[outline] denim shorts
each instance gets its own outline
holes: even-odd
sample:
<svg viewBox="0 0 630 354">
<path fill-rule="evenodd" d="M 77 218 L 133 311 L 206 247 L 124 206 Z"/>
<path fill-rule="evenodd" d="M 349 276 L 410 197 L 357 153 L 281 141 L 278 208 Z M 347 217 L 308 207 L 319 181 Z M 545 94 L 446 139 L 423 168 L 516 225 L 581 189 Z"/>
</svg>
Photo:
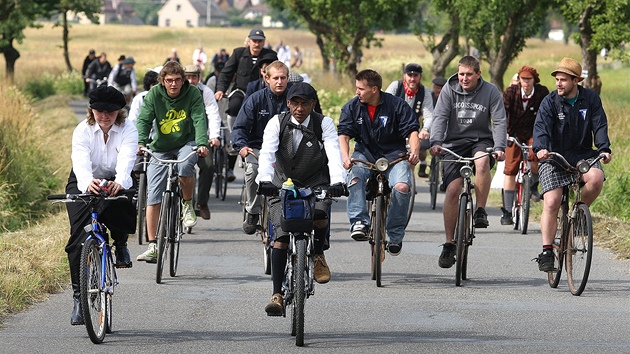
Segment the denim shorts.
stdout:
<svg viewBox="0 0 630 354">
<path fill-rule="evenodd" d="M 152 157 L 147 167 L 147 205 L 153 205 L 161 203 L 162 199 L 162 195 L 166 188 L 166 181 L 168 173 L 168 166 L 159 163 Z M 197 146 L 194 141 L 188 143 L 179 149 L 172 150 L 167 152 L 153 152 L 159 159 L 175 159 L 180 160 L 187 156 L 192 151 L 191 148 Z M 179 172 L 179 176 L 186 177 L 194 176 L 195 172 L 195 165 L 197 162 L 197 155 L 195 155 L 184 162 L 177 165 L 175 170 Z"/>
</svg>

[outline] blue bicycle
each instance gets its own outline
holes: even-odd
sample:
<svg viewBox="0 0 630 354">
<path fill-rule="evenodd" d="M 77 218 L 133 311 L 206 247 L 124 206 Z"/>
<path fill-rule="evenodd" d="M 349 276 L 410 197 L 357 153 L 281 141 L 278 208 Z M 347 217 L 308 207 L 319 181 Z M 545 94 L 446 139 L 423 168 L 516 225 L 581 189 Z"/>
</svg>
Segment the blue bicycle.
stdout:
<svg viewBox="0 0 630 354">
<path fill-rule="evenodd" d="M 127 195 L 121 194 L 111 197 L 88 193 L 86 194 L 64 194 L 48 195 L 47 200 L 55 200 L 51 203 L 84 203 L 91 207 L 91 223 L 85 226 L 87 237 L 82 245 L 80 269 L 80 299 L 85 325 L 91 341 L 96 344 L 102 343 L 106 333 L 112 333 L 113 329 L 112 322 L 112 306 L 114 291 L 118 283 L 106 226 L 98 220 L 97 206 L 99 200 L 109 200 L 128 199 Z"/>
</svg>

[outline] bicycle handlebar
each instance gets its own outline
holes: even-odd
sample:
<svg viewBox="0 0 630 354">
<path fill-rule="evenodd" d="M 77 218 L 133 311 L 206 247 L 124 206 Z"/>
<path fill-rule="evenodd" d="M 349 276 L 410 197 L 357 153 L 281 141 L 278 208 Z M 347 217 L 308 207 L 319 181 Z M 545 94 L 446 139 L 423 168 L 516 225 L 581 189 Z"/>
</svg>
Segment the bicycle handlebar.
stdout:
<svg viewBox="0 0 630 354">
<path fill-rule="evenodd" d="M 158 161 L 158 162 L 168 164 L 176 164 L 184 162 L 197 153 L 197 147 L 192 147 L 192 150 L 187 156 L 180 160 L 176 160 L 162 159 L 158 158 L 152 151 L 144 147 L 143 146 L 140 150 L 146 153 L 147 153 Z"/>
<path fill-rule="evenodd" d="M 70 203 L 80 201 L 90 200 L 95 199 L 114 200 L 123 199 L 129 199 L 126 194 L 132 192 L 132 189 L 122 189 L 117 196 L 104 196 L 97 194 L 90 193 L 70 194 L 52 194 L 47 196 L 47 200 L 54 200 L 52 204 L 59 203 Z"/>
<path fill-rule="evenodd" d="M 595 164 L 606 156 L 605 154 L 600 154 L 590 163 L 585 160 L 580 160 L 574 167 L 566 160 L 564 156 L 557 152 L 549 152 L 548 154 L 551 156 L 556 156 L 560 161 L 566 170 L 570 172 L 574 172 L 578 171 L 582 174 L 586 173 Z M 551 161 L 557 161 L 552 159 Z"/>
<path fill-rule="evenodd" d="M 362 159 L 356 158 L 351 158 L 352 165 L 357 167 L 369 169 L 369 170 L 382 171 L 378 167 L 379 161 L 387 161 L 387 168 L 381 172 L 383 172 L 399 162 L 408 160 L 409 156 L 409 153 L 401 153 L 400 157 L 390 162 L 385 159 L 384 157 L 380 158 L 374 163 Z M 367 166 L 356 165 L 357 163 L 362 163 Z"/>
<path fill-rule="evenodd" d="M 480 155 L 471 157 L 464 157 L 460 155 L 445 147 L 441 147 L 441 150 L 448 153 L 456 158 L 458 160 L 449 160 L 443 159 L 443 161 L 451 162 L 472 162 L 478 159 L 480 159 L 487 156 L 491 156 L 495 159 L 495 155 L 493 151 L 488 150 L 484 153 Z"/>
<path fill-rule="evenodd" d="M 508 137 L 508 141 L 512 142 L 518 146 L 519 148 L 524 149 L 531 149 L 534 147 L 529 145 L 521 144 L 518 139 L 519 138 L 513 137 Z"/>
</svg>

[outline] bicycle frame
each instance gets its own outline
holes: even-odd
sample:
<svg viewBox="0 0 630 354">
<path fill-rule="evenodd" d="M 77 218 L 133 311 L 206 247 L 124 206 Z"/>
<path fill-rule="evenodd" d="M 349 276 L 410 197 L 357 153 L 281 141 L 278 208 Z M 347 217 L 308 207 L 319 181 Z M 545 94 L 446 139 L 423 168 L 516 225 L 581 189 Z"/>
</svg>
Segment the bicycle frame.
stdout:
<svg viewBox="0 0 630 354">
<path fill-rule="evenodd" d="M 514 226 L 514 230 L 520 229 L 522 234 L 527 234 L 529 215 L 531 192 L 531 179 L 532 175 L 531 170 L 531 161 L 529 161 L 529 152 L 532 147 L 524 144 L 521 144 L 517 138 L 513 137 L 508 137 L 508 141 L 512 142 L 518 146 L 521 150 L 521 157 L 522 157 L 516 177 L 516 195 L 511 209 L 512 213 L 512 219 Z"/>
</svg>

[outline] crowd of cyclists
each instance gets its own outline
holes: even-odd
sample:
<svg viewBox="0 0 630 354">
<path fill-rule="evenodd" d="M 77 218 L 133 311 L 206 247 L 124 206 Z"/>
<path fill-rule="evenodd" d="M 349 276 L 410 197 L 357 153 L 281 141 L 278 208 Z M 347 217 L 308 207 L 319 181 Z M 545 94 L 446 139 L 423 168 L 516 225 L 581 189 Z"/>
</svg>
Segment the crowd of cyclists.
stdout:
<svg viewBox="0 0 630 354">
<path fill-rule="evenodd" d="M 347 207 L 350 238 L 366 242 L 371 227 L 365 190 L 371 176 L 367 169 L 352 168 L 355 158 L 373 162 L 384 157 L 391 161 L 405 155 L 407 163 L 398 163 L 386 172 L 392 196 L 386 223 L 386 251 L 393 256 L 401 254 L 416 172 L 421 179 L 428 176 L 426 155 L 441 156 L 443 146 L 463 156 L 478 156 L 492 149 L 494 158 L 486 157 L 475 160 L 475 228 L 489 227 L 486 209 L 494 160 L 506 160 L 501 225 L 511 224 L 509 208 L 514 197 L 513 179 L 521 157 L 520 150 L 506 143 L 509 135 L 532 146 L 543 205 L 541 221 L 543 251 L 537 257 L 539 269 L 546 272 L 553 266 L 552 244 L 562 187 L 570 183 L 569 177 L 549 163 L 549 152 L 559 152 L 572 163 L 605 154 L 604 163 L 611 161 L 606 115 L 597 94 L 581 86 L 581 65 L 571 58 L 564 58 L 553 73 L 557 90 L 551 92 L 541 84 L 537 69 L 526 65 L 518 71 L 518 80 L 503 93 L 482 78 L 479 60 L 470 55 L 460 58 L 457 72 L 448 78 L 433 78 L 433 88 L 422 85 L 423 66 L 413 62 L 404 67 L 402 79 L 392 82 L 384 92 L 381 74 L 371 69 L 361 70 L 355 77 L 355 96 L 342 107 L 340 118 L 322 115 L 316 89 L 300 76 L 292 81 L 289 67 L 277 58 L 277 52 L 265 46 L 266 37 L 262 29 L 252 29 L 245 44 L 211 63 L 214 70 L 207 78 L 197 63 L 183 66 L 173 55 L 161 66 L 152 69 L 144 76 L 144 91 L 138 94 L 133 57 L 122 57 L 113 69 L 102 52 L 97 58 L 93 50 L 84 69 L 89 116 L 73 133 L 72 171 L 68 186 L 71 191 L 116 193 L 130 187 L 140 149 L 146 147 L 164 159 L 179 159 L 197 146 L 198 159 L 189 159 L 178 167 L 183 199 L 183 224 L 193 228 L 197 221 L 196 209 L 203 219 L 210 219 L 208 196 L 214 170 L 211 150 L 225 145 L 230 151 L 232 168 L 239 157 L 245 162 L 246 213 L 242 227 L 244 234 L 255 234 L 265 195 L 269 198 L 271 217 L 278 238 L 271 255 L 273 294 L 265 309 L 268 315 L 278 315 L 282 307 L 281 284 L 286 261 L 286 234 L 279 228 L 277 192 L 289 177 L 307 185 L 327 189 L 333 198 L 348 194 Z M 437 265 L 448 269 L 455 263 L 456 247 L 454 243 L 458 196 L 462 187 L 460 164 L 450 161 L 441 166 L 442 183 L 445 194 L 443 212 L 445 243 Z M 135 260 L 156 263 L 156 233 L 166 175 L 164 167 L 150 162 L 147 167 L 148 193 L 146 215 L 149 247 Z M 315 230 L 315 281 L 326 284 L 332 277 L 324 252 L 329 246 L 330 204 L 317 207 Z M 73 231 L 67 249 L 75 288 L 77 244 L 84 233 L 79 224 L 85 220 L 85 212 L 68 209 Z M 605 176 L 599 163 L 584 176 L 584 201 L 589 205 L 599 196 Z M 131 267 L 132 262 L 124 240 L 113 232 L 117 267 Z M 198 165 L 197 205 L 192 205 Z M 75 304 L 71 324 L 80 324 Z M 221 126 L 231 129 L 230 137 L 222 136 Z M 103 179 L 112 181 L 109 188 L 101 187 Z M 107 86 L 97 87 L 107 77 Z M 131 231 L 124 226 L 119 233 Z"/>
</svg>

